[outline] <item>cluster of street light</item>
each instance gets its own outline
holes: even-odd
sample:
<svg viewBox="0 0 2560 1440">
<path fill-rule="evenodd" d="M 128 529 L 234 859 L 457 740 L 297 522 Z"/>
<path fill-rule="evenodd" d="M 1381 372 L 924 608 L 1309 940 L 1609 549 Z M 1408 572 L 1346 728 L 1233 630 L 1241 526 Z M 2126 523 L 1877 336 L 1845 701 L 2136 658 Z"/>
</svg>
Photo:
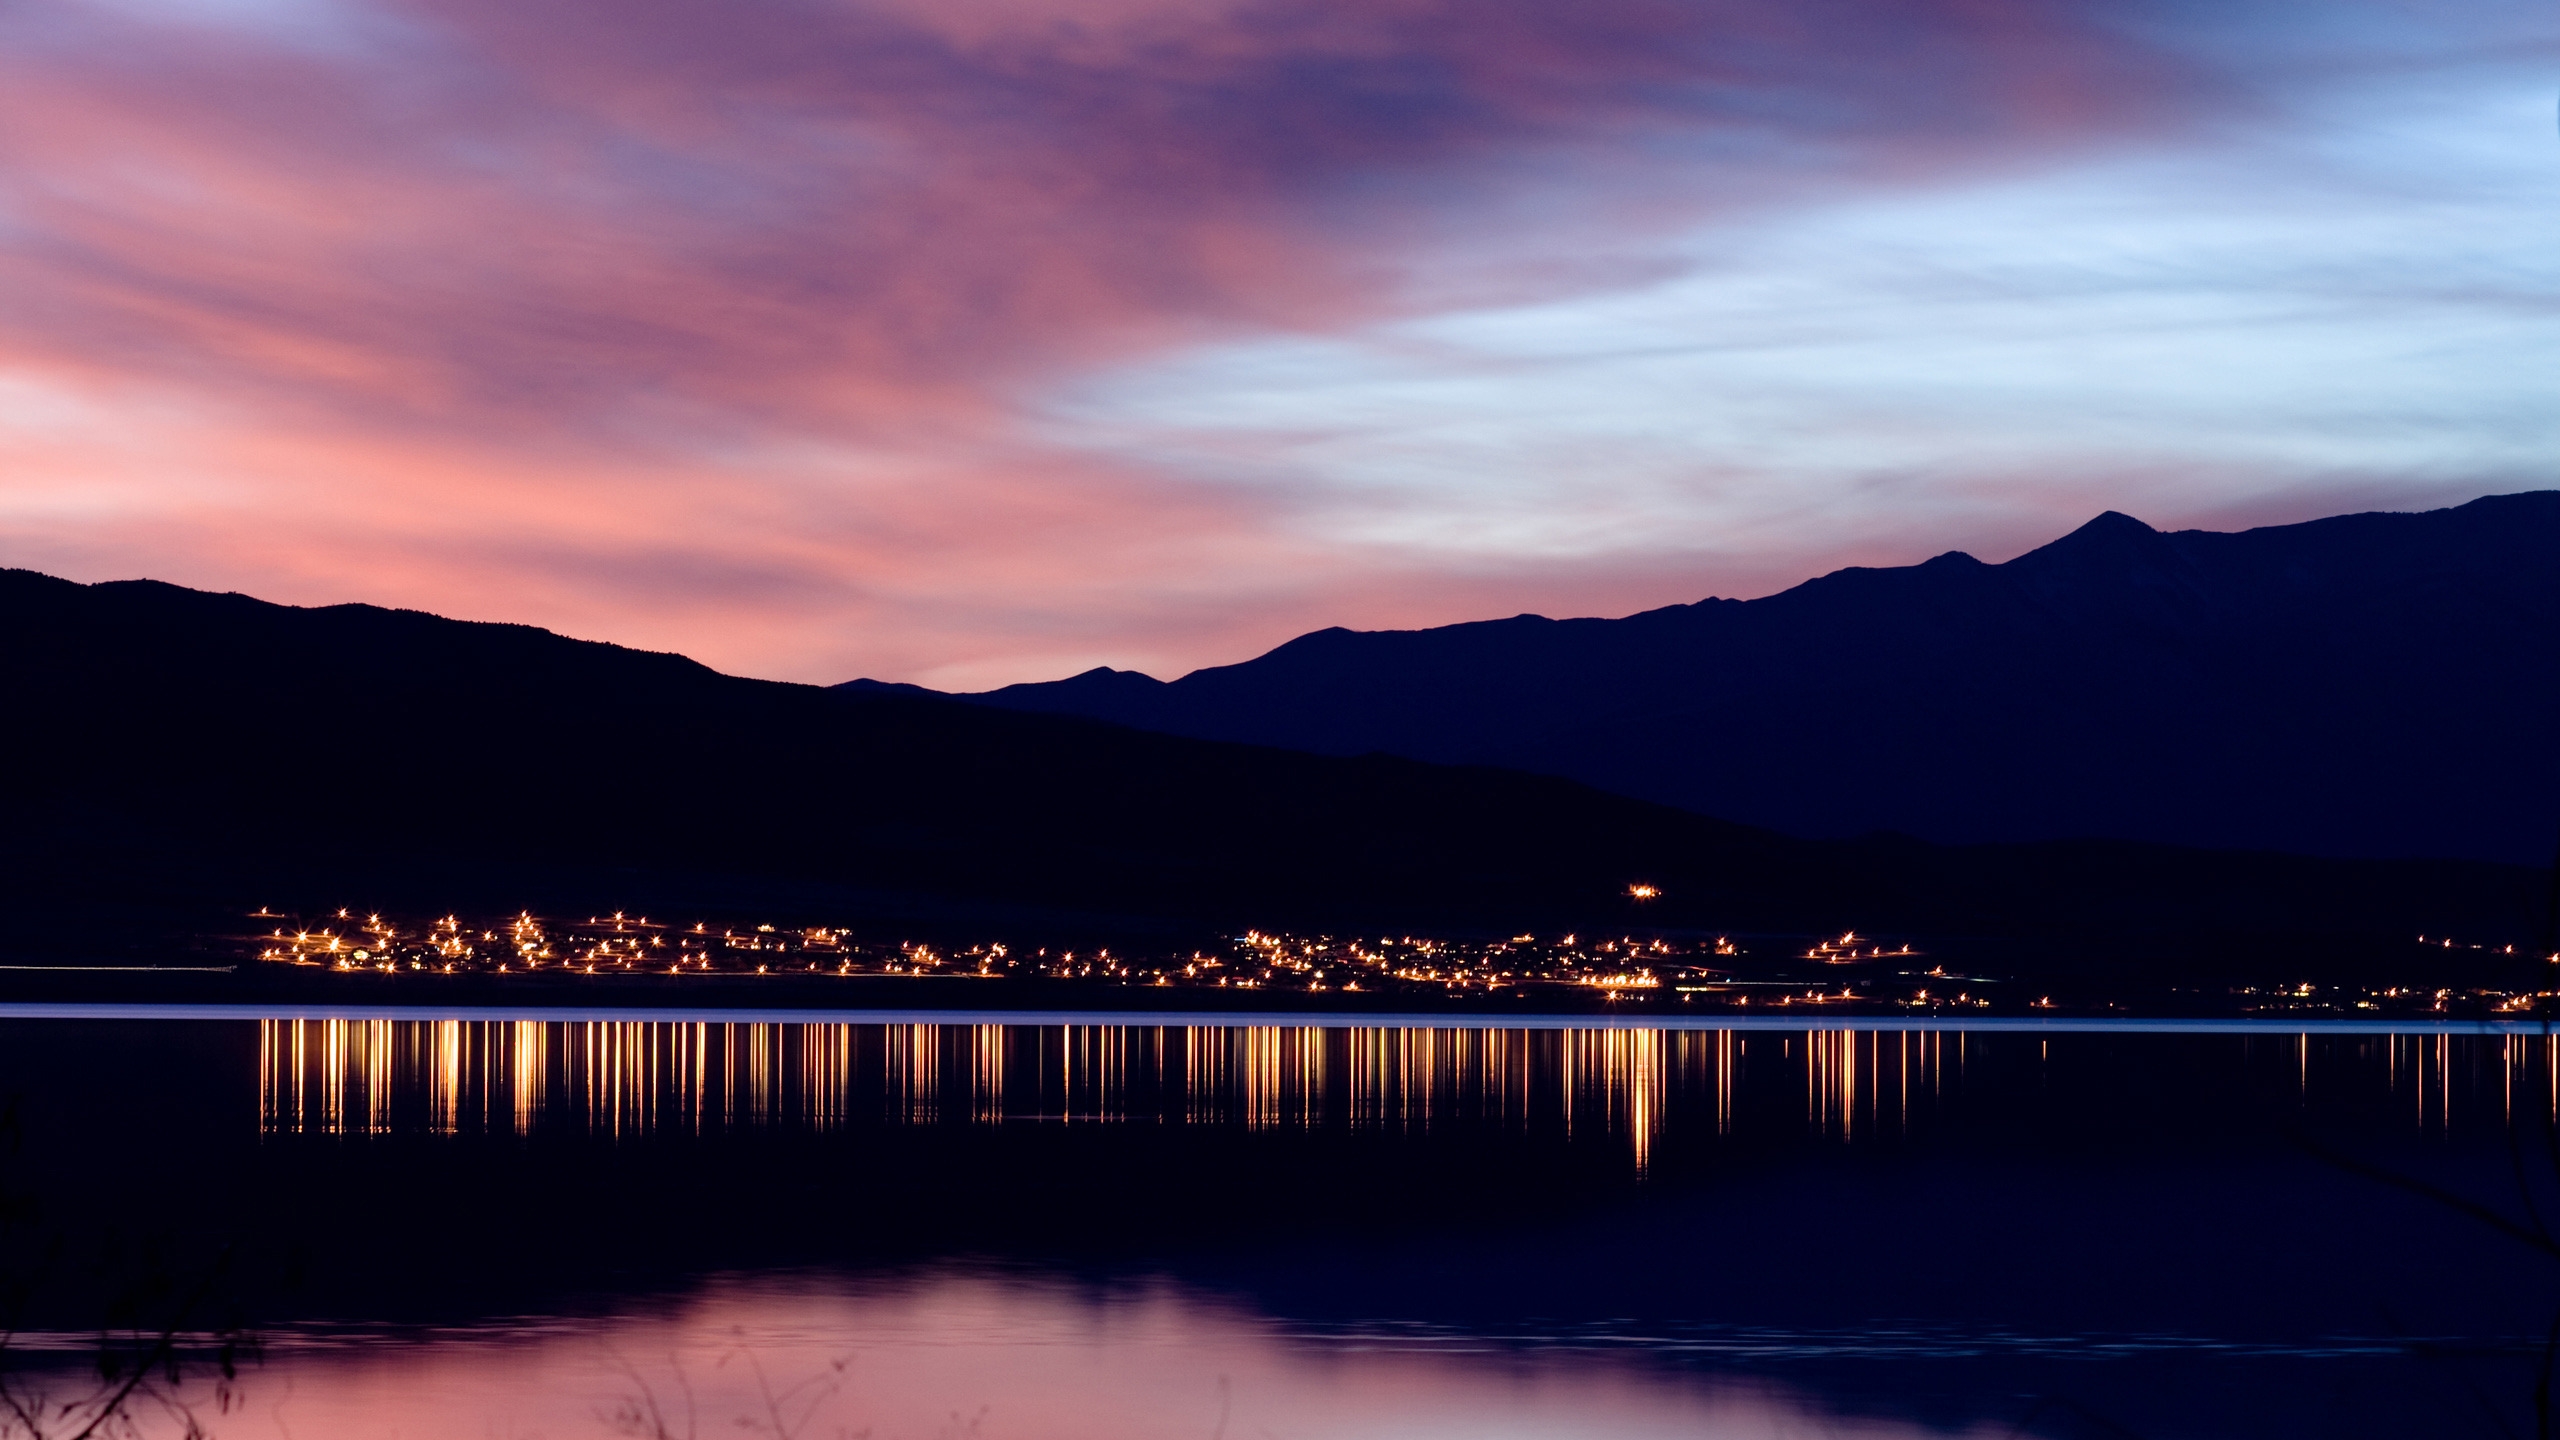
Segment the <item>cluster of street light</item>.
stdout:
<svg viewBox="0 0 2560 1440">
<path fill-rule="evenodd" d="M 469 923 L 454 914 L 415 921 L 341 909 L 317 921 L 274 924 L 254 941 L 259 961 L 391 974 L 643 974 L 682 975 L 755 973 L 1000 974 L 1010 956 L 1003 945 L 978 946 L 949 956 L 926 944 L 864 945 L 843 930 L 824 926 L 783 929 L 772 924 L 683 926 L 623 912 L 563 920 L 522 912 L 510 917 Z M 286 918 L 261 909 L 252 920 L 280 921 Z"/>
<path fill-rule="evenodd" d="M 395 975 L 731 975 L 1012 977 L 1143 986 L 1328 993 L 1429 992 L 1491 994 L 1567 986 L 1616 998 L 1659 992 L 1690 997 L 1723 989 L 1744 949 L 1729 936 L 1695 938 L 1524 934 L 1472 939 L 1403 935 L 1296 934 L 1254 929 L 1207 946 L 1135 954 L 1110 947 L 1020 946 L 990 941 L 961 947 L 868 940 L 839 927 L 679 923 L 625 912 L 566 919 L 531 914 L 467 920 L 458 914 L 409 919 L 344 908 L 312 921 L 259 911 L 254 953 L 261 962 Z M 1808 998 L 1842 989 L 1831 982 L 1806 989 Z"/>
<path fill-rule="evenodd" d="M 681 923 L 624 912 L 567 919 L 530 914 L 468 920 L 457 914 L 408 919 L 343 909 L 309 920 L 258 911 L 252 952 L 260 962 L 389 975 L 701 977 L 728 976 L 995 979 L 1309 995 L 1498 997 L 1792 1010 L 1800 1008 L 1937 1013 L 2056 1009 L 2054 1000 L 2000 976 L 1952 972 L 1904 940 L 1881 940 L 1852 930 L 1807 941 L 1783 937 L 1742 944 L 1734 938 L 1523 933 L 1489 938 L 1295 933 L 1252 929 L 1207 945 L 1133 953 L 1108 946 L 1032 946 L 989 941 L 961 946 L 863 938 L 844 927 Z M 2535 990 L 2417 985 L 2339 985 L 2230 986 L 2219 1002 L 2254 1014 L 2513 1013 L 2537 1010 L 2543 996 Z M 2493 948 L 2438 937 L 2422 940 L 2420 955 Z"/>
</svg>

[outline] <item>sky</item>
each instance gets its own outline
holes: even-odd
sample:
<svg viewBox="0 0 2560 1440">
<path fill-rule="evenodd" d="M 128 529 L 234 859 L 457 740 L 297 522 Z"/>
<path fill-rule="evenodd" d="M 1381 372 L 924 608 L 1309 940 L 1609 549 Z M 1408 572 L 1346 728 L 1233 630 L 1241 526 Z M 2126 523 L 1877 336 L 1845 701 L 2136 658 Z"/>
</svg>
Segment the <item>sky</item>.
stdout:
<svg viewBox="0 0 2560 1440">
<path fill-rule="evenodd" d="M 1951 548 L 2004 560 L 2112 508 L 2165 528 L 2233 528 L 2560 485 L 2560 11 L 2514 0 L 641 0 L 22 0 L 0 8 L 0 562 L 90 581 L 144 576 L 302 605 L 370 601 L 687 653 L 730 672 L 821 683 L 864 675 L 965 690 L 1113 665 L 1169 677 L 1325 626 L 1413 627 L 1520 613 L 1603 614 L 1774 590 L 1845 564 L 1907 564 Z"/>
</svg>

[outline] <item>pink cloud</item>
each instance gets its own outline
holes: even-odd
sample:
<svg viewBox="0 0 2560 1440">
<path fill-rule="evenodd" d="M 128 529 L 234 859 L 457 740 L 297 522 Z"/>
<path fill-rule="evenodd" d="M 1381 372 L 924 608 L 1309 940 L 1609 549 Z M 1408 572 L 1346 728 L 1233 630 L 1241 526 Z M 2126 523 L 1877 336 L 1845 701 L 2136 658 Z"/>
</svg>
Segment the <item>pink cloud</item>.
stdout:
<svg viewBox="0 0 2560 1440">
<path fill-rule="evenodd" d="M 1522 593 L 1523 577 L 1393 569 L 1286 528 L 1288 497 L 1203 486 L 1045 446 L 1021 423 L 1025 401 L 1089 368 L 1241 334 L 1345 328 L 1486 286 L 1605 285 L 1648 233 L 1720 208 L 1900 180 L 2183 122 L 2214 83 L 2205 69 L 2110 34 L 2073 7 L 2016 0 L 1832 0 L 1811 4 L 1378 0 L 1373 3 L 672 3 L 317 5 L 250 28 L 67 5 L 0 15 L 0 381 L 84 399 L 83 419 L 17 437 L 0 558 L 95 576 L 144 572 L 308 601 L 365 598 L 683 649 L 730 668 L 824 680 L 859 671 L 983 684 L 1111 654 L 1173 667 L 1227 658 L 1316 623 L 1454 619 Z M 1642 568 L 1593 560 L 1525 586 L 1593 609 L 1662 598 Z"/>
</svg>

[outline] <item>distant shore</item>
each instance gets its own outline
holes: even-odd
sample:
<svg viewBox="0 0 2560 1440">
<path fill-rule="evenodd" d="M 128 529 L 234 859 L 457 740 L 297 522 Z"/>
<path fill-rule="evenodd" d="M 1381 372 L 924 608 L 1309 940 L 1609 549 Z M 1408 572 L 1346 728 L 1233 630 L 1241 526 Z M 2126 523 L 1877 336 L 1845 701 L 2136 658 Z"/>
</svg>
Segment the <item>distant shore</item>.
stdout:
<svg viewBox="0 0 2560 1440">
<path fill-rule="evenodd" d="M 1059 1012 L 1410 1014 L 1418 1015 L 1663 1013 L 1696 1008 L 1673 995 L 1636 990 L 1612 1001 L 1585 986 L 1543 985 L 1445 997 L 1405 992 L 1159 986 L 1033 976 L 770 974 L 380 974 L 243 962 L 235 966 L 0 966 L 0 1004 L 317 1006 L 375 1008 L 661 1011 Z"/>
<path fill-rule="evenodd" d="M 2255 994 L 2188 989 L 2106 999 L 2043 998 L 2024 987 L 1989 1004 L 1924 1008 L 1882 1000 L 1737 999 L 1736 994 L 1637 990 L 1611 993 L 1565 983 L 1510 987 L 1489 994 L 1159 986 L 1030 976 L 754 974 L 380 974 L 243 962 L 232 966 L 0 964 L 0 1016 L 86 1018 L 175 1013 L 276 1017 L 786 1021 L 886 1023 L 1133 1024 L 1194 1023 L 1556 1026 L 1616 1022 L 1703 1029 L 2028 1029 L 2159 1025 L 2390 1032 L 2511 1033 L 2540 1030 L 2545 1021 L 2471 1005 L 2435 1012 L 2416 1004 L 2383 1012 Z"/>
<path fill-rule="evenodd" d="M 1624 1028 L 1686 1031 L 1849 1032 L 2528 1035 L 2548 1034 L 2549 1022 L 2518 1019 L 2410 1016 L 2368 1019 L 2317 1017 L 2038 1015 L 1921 1015 L 1814 1011 L 1776 1012 L 1620 1010 L 1605 1013 L 1472 1010 L 1406 1011 L 1088 1008 L 1033 1009 L 716 1007 L 320 1004 L 131 1001 L 31 1002 L 0 1000 L 0 1021 L 250 1020 L 367 1022 L 954 1025 L 1151 1027 L 1164 1026 L 1504 1030 Z"/>
</svg>

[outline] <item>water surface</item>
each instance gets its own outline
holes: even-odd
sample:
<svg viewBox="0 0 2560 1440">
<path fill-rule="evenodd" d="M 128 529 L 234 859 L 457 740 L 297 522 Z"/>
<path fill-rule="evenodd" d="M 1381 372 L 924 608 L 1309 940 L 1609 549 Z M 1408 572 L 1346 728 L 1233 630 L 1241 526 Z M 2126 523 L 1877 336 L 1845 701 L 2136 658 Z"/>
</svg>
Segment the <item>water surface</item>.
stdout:
<svg viewBox="0 0 2560 1440">
<path fill-rule="evenodd" d="M 215 1301 L 267 1339 L 218 1435 L 393 1437 L 739 1433 L 742 1422 L 811 1436 L 2028 1435 L 2492 1434 L 2521 1420 L 2560 1290 L 2551 1262 L 2455 1205 L 2465 1199 L 2520 1218 L 2553 1199 L 2554 1042 L 2532 1030 L 1648 1027 L 1598 1024 L 1026 1023 L 1016 1020 L 463 1017 L 385 1013 L 0 1020 L 0 1079 L 25 1132 L 12 1177 L 48 1238 L 107 1278 L 231 1255 Z M 32 1317 L 37 1358 L 76 1359 L 100 1284 L 51 1288 Z"/>
</svg>

